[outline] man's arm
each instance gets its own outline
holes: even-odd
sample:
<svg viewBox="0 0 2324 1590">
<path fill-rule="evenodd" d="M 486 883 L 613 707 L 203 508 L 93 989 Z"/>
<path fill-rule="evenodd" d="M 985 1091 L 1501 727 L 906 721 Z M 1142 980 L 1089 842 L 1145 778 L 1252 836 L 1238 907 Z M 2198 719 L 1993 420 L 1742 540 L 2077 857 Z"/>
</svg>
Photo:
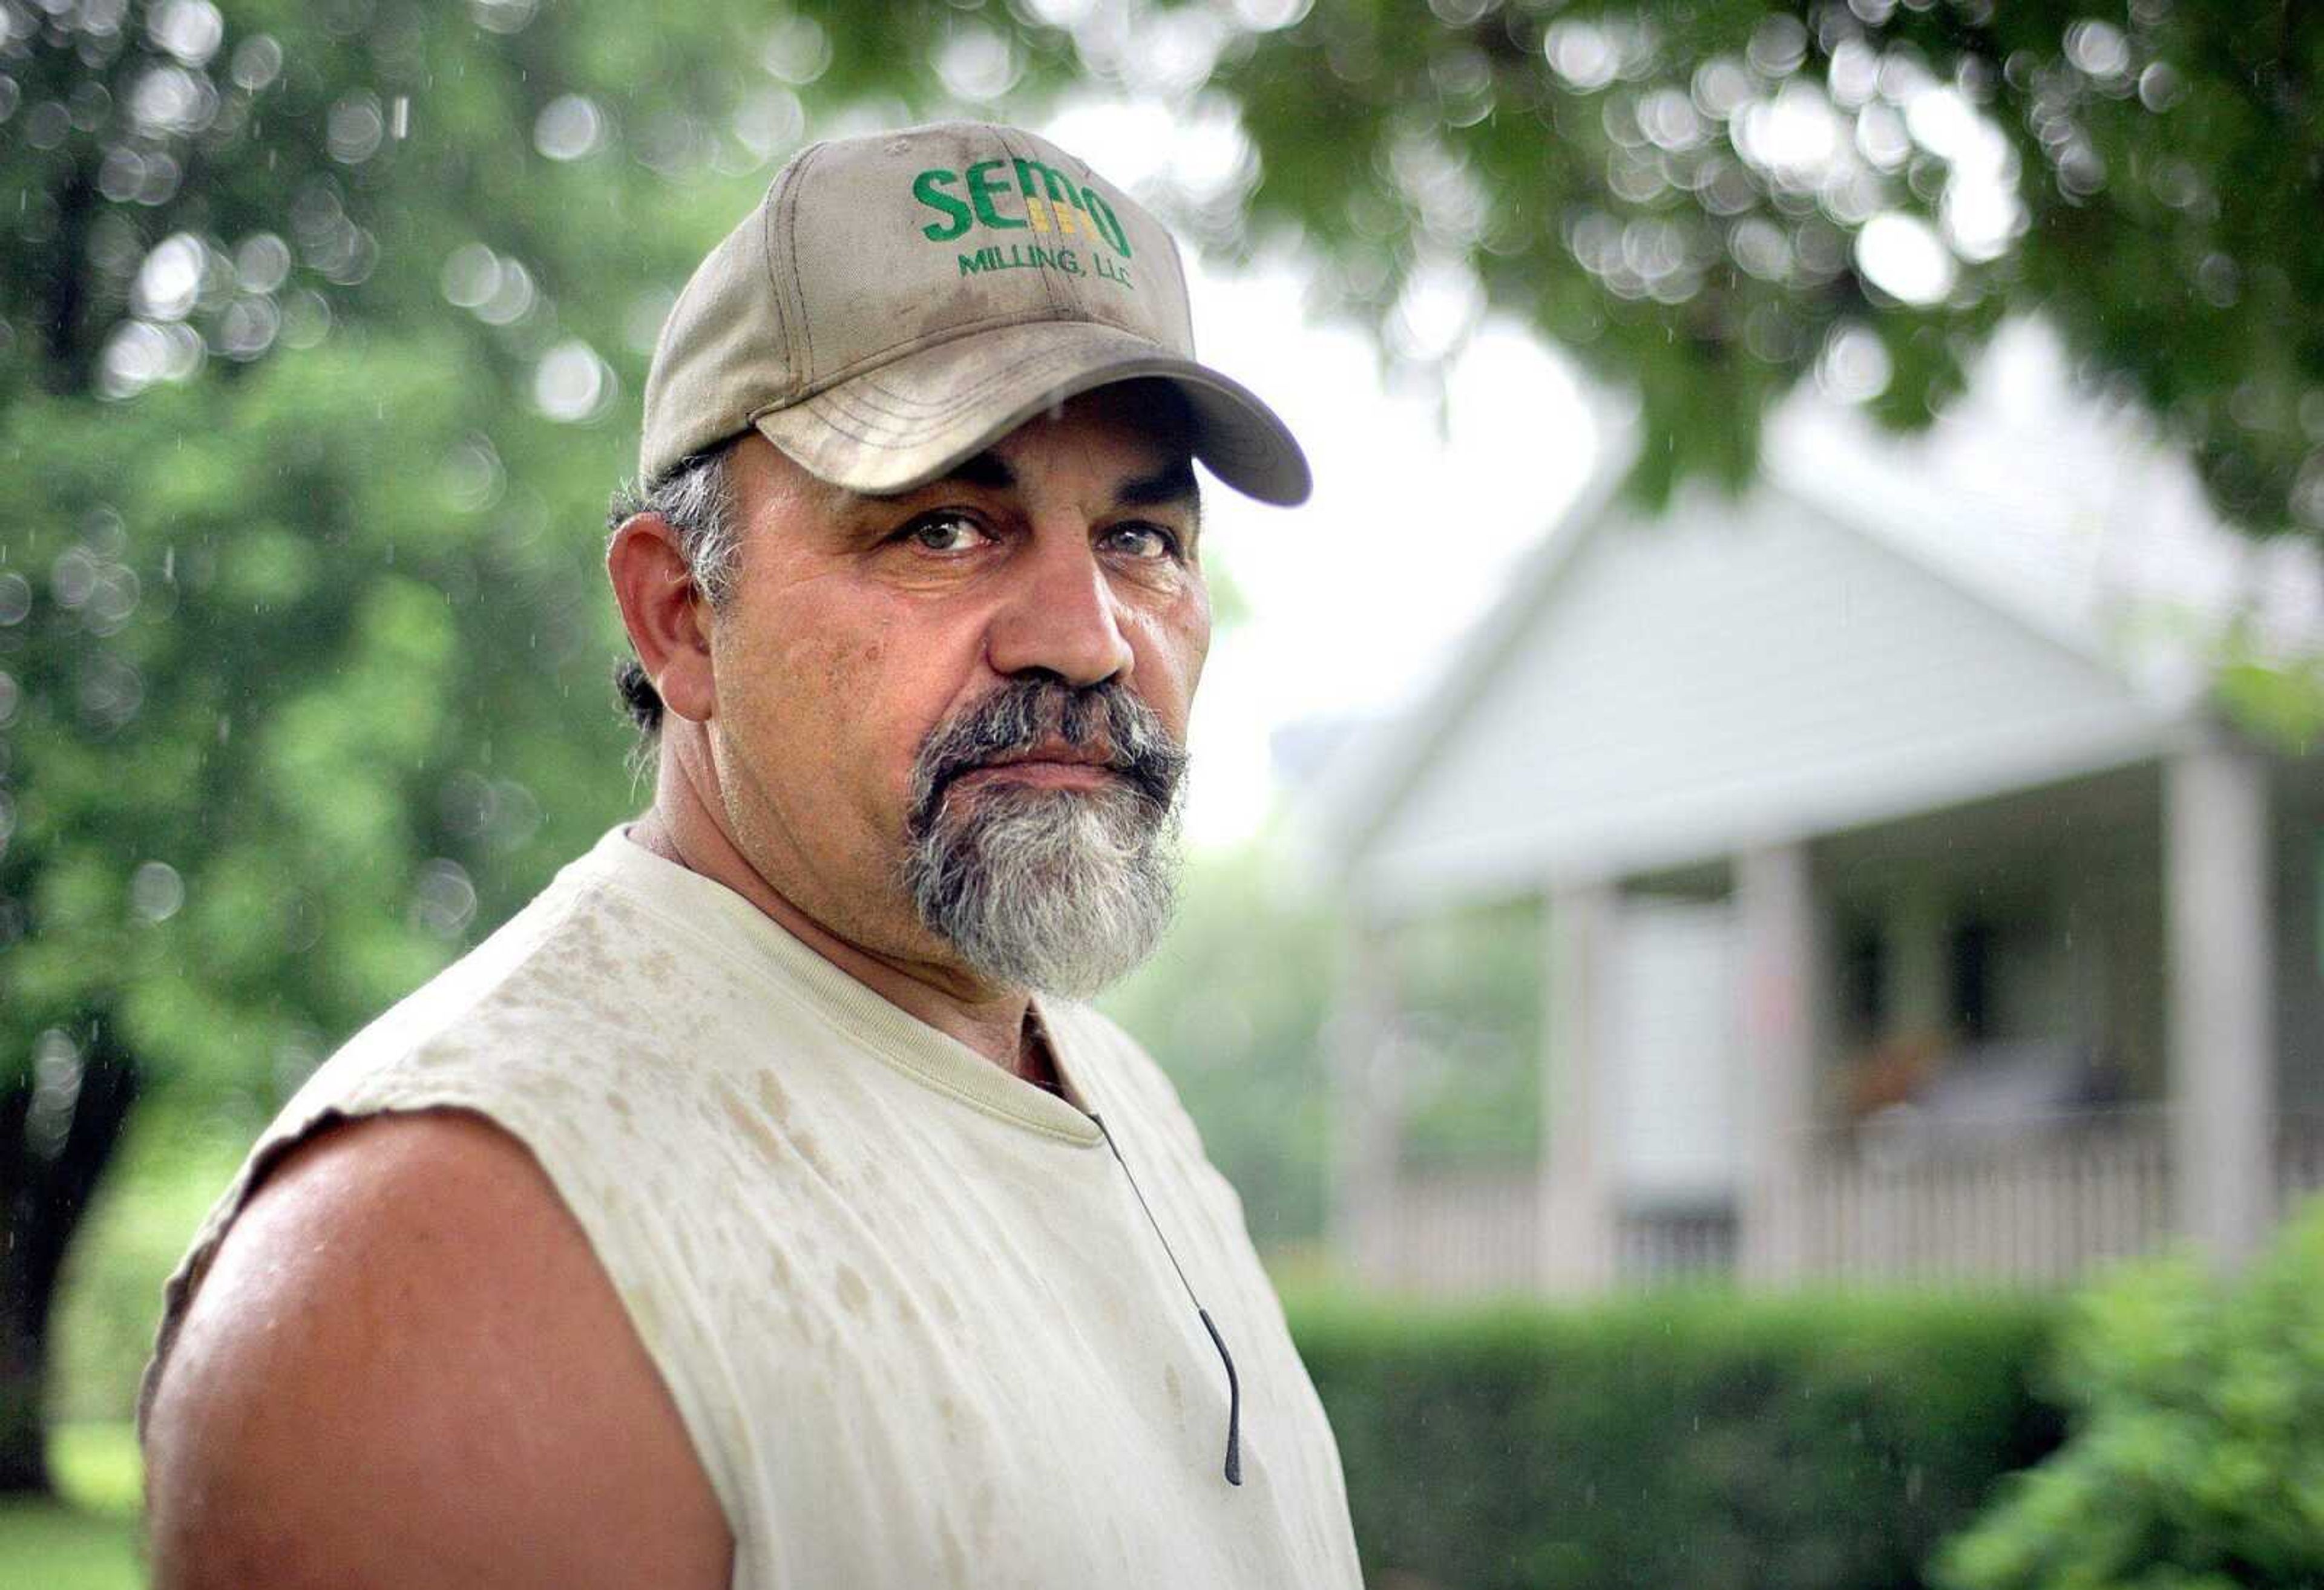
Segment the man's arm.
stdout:
<svg viewBox="0 0 2324 1590">
<path fill-rule="evenodd" d="M 525 1148 L 475 1115 L 433 1112 L 365 1118 L 299 1148 L 261 1188 L 220 1249 L 180 1332 L 148 1421 L 149 1517 L 156 1590 L 392 1586 L 667 1586 L 721 1590 L 730 1582 L 730 1530 L 669 1396 L 581 1229 Z"/>
</svg>

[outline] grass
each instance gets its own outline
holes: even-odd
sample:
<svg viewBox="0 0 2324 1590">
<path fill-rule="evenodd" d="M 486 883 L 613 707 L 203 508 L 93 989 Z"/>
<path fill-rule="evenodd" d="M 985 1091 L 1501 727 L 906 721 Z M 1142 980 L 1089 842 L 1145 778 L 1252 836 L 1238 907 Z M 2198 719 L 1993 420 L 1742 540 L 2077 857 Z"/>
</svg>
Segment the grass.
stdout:
<svg viewBox="0 0 2324 1590">
<path fill-rule="evenodd" d="M 65 1423 L 51 1430 L 48 1450 L 51 1469 L 61 1495 L 75 1506 L 90 1512 L 134 1522 L 143 1503 L 142 1460 L 133 1426 L 125 1423 Z"/>
<path fill-rule="evenodd" d="M 142 1498 L 142 1469 L 133 1430 L 122 1424 L 69 1424 L 52 1430 L 48 1456 L 60 1493 L 56 1500 L 0 1502 L 0 1590 L 142 1590 L 148 1581 L 137 1543 L 137 1521 Z"/>
</svg>

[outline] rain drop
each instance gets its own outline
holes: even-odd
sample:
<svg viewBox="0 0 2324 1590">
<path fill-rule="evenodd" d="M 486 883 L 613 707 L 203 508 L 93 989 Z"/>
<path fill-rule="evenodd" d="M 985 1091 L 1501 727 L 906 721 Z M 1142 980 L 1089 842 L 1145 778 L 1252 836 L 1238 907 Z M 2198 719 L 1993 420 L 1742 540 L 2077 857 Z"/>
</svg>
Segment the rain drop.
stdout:
<svg viewBox="0 0 2324 1590">
<path fill-rule="evenodd" d="M 439 288 L 447 301 L 458 308 L 475 310 L 491 300 L 499 289 L 503 265 L 493 251 L 480 242 L 470 242 L 455 250 L 447 259 L 439 279 Z"/>
<path fill-rule="evenodd" d="M 282 47 L 272 36 L 261 33 L 244 40 L 234 52 L 229 69 L 232 81 L 246 92 L 256 93 L 270 85 L 281 73 L 284 61 Z"/>
<path fill-rule="evenodd" d="M 771 75 L 792 86 L 804 86 L 821 77 L 832 60 L 831 45 L 821 26 L 809 17 L 793 15 L 776 24 L 768 36 L 761 52 L 761 63 Z"/>
<path fill-rule="evenodd" d="M 327 122 L 326 144 L 332 158 L 345 164 L 360 164 L 376 153 L 385 137 L 386 126 L 385 115 L 377 97 L 366 91 L 344 97 L 331 106 Z"/>
<path fill-rule="evenodd" d="M 551 348 L 536 368 L 532 393 L 536 407 L 548 418 L 569 423 L 585 422 L 601 414 L 611 401 L 615 384 L 612 371 L 586 343 L 572 338 Z"/>
<path fill-rule="evenodd" d="M 447 941 L 457 938 L 472 922 L 478 904 L 475 888 L 465 869 L 451 859 L 438 857 L 423 864 L 415 881 L 410 911 L 412 925 Z"/>
<path fill-rule="evenodd" d="M 167 862 L 148 859 L 136 869 L 130 881 L 130 903 L 135 917 L 148 924 L 158 924 L 174 915 L 185 904 L 186 891 L 180 874 Z"/>
<path fill-rule="evenodd" d="M 1886 390 L 1892 372 L 1890 359 L 1877 335 L 1860 325 L 1841 325 L 1826 341 L 1814 370 L 1817 384 L 1827 395 L 1842 403 L 1868 402 Z"/>
<path fill-rule="evenodd" d="M 188 67 L 199 69 L 212 58 L 224 39 L 224 20 L 217 7 L 208 0 L 167 0 L 150 13 L 147 26 L 148 41 Z"/>
<path fill-rule="evenodd" d="M 195 234 L 180 232 L 166 238 L 148 253 L 139 270 L 131 295 L 132 311 L 151 321 L 180 321 L 192 311 L 198 299 L 208 262 L 206 246 Z"/>
<path fill-rule="evenodd" d="M 598 152 L 605 142 L 607 125 L 605 115 L 594 101 L 584 96 L 569 93 L 551 101 L 537 116 L 534 131 L 534 146 L 545 158 L 560 162 L 578 161 Z"/>
<path fill-rule="evenodd" d="M 537 9 L 538 0 L 470 0 L 469 8 L 471 14 L 479 26 L 495 33 L 511 34 L 520 32 L 530 23 Z"/>
</svg>

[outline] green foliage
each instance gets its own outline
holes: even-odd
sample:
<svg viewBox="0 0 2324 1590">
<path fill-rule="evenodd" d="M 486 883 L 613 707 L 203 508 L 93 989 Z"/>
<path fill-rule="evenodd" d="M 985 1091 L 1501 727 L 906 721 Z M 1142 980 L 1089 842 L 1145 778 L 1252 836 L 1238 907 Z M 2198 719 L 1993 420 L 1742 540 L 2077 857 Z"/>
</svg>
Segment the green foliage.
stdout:
<svg viewBox="0 0 2324 1590">
<path fill-rule="evenodd" d="M 1936 1542 L 1972 1515 L 1999 1475 L 2043 1456 L 2060 1436 L 2058 1416 L 2028 1385 L 2046 1340 L 2050 1311 L 2039 1303 L 1934 1298 L 1757 1299 L 1710 1293 L 1626 1300 L 1572 1310 L 1508 1307 L 1456 1312 L 1294 1299 L 1293 1328 L 1338 1438 L 1367 1577 L 1480 1590 L 1784 1586 L 1789 1590 L 1889 1590 L 1919 1583 L 1917 1567 Z"/>
<path fill-rule="evenodd" d="M 0 1503 L 0 1590 L 140 1590 L 149 1582 L 141 1549 L 142 1465 L 134 1430 L 124 1423 L 65 1425 L 51 1431 L 47 1447 L 60 1496 L 57 1501 L 13 1500 Z"/>
<path fill-rule="evenodd" d="M 2057 1382 L 2072 1411 L 2073 1438 L 2048 1463 L 2013 1481 L 1993 1510 L 1944 1554 L 1941 1578 L 1952 1590 L 2207 1590 L 2228 1586 L 2306 1586 L 2324 1582 L 2324 1201 L 2282 1230 L 2269 1254 L 2244 1278 L 2219 1281 L 2190 1256 L 2135 1267 L 2081 1300 L 2063 1336 Z"/>
<path fill-rule="evenodd" d="M 2281 661 L 2263 655 L 2248 635 L 2236 631 L 2227 638 L 2214 684 L 2214 698 L 2231 719 L 2259 738 L 2293 755 L 2307 756 L 2324 740 L 2324 656 L 2314 655 Z"/>
<path fill-rule="evenodd" d="M 1400 1139 L 1403 1153 L 1412 1163 L 1531 1163 L 1538 1154 L 1542 1081 L 1542 916 L 1538 900 L 1521 900 L 1404 924 L 1392 938 L 1389 951 L 1399 980 L 1397 1059 L 1406 1112 Z"/>
<path fill-rule="evenodd" d="M 162 1289 L 217 1196 L 230 1180 L 263 1120 L 254 1106 L 196 1111 L 181 1093 L 170 1107 L 143 1110 L 133 1117 L 124 1142 L 66 1263 L 54 1317 L 54 1358 L 46 1397 L 51 1457 L 63 1492 L 92 1503 L 101 1493 L 119 1494 L 118 1463 L 109 1463 L 96 1431 L 124 1427 L 134 1415 L 140 1379 L 152 1349 Z M 94 1473 L 98 1483 L 74 1490 L 74 1475 Z"/>
<path fill-rule="evenodd" d="M 599 493 L 620 464 L 605 437 L 504 414 L 466 348 L 443 345 L 323 348 L 280 356 L 239 380 L 160 389 L 128 408 L 29 396 L 0 411 L 0 512 L 14 527 L 0 564 L 32 591 L 28 616 L 0 631 L 0 665 L 16 682 L 14 832 L 0 863 L 11 936 L 0 1055 L 21 1065 L 39 1034 L 103 1021 L 159 1080 L 280 1093 L 333 1041 L 421 980 L 617 814 L 625 789 L 604 669 L 615 643 L 594 567 Z M 488 466 L 487 489 L 447 499 L 440 475 Z M 512 464 L 548 488 L 506 485 Z"/>
<path fill-rule="evenodd" d="M 49 1438 L 49 1451 L 60 1497 L 71 1504 L 95 1512 L 131 1521 L 140 1517 L 143 1505 L 143 1464 L 135 1429 L 130 1423 L 116 1420 L 69 1423 L 54 1428 Z"/>
<path fill-rule="evenodd" d="M 1323 1231 L 1329 1090 L 1320 1038 L 1335 954 L 1333 919 L 1322 902 L 1305 898 L 1261 853 L 1199 855 L 1189 868 L 1178 922 L 1157 954 L 1101 1004 L 1147 1047 L 1168 1074 L 1203 1136 L 1209 1157 L 1239 1191 L 1255 1242 L 1272 1250 L 1313 1241 Z"/>
<path fill-rule="evenodd" d="M 14 124 L 0 148 L 0 192 L 21 196 L 0 236 L 0 314 L 14 335 L 0 339 L 0 393 L 26 381 L 60 391 L 134 390 L 105 352 L 132 321 L 199 330 L 213 358 L 240 363 L 315 339 L 336 318 L 377 325 L 447 320 L 511 364 L 530 365 L 561 331 L 611 348 L 638 290 L 690 268 L 709 231 L 701 177 L 749 170 L 751 155 L 722 124 L 751 104 L 770 154 L 797 140 L 802 110 L 791 90 L 754 66 L 766 24 L 738 10 L 686 6 L 647 20 L 612 7 L 536 6 L 525 0 L 440 10 L 235 0 L 222 8 L 161 3 L 48 7 L 45 23 L 16 7 L 0 54 Z M 477 318 L 446 317 L 439 275 L 458 249 L 480 243 L 524 269 L 524 284 L 484 271 L 510 292 Z M 191 308 L 138 297 L 134 284 L 150 253 L 171 236 L 189 240 L 201 282 Z M 593 97 L 579 117 L 550 159 L 534 147 L 543 113 L 575 91 Z M 616 262 L 598 225 L 617 196 L 625 214 Z M 748 200 L 737 194 L 715 201 L 725 225 Z M 163 364 L 177 354 L 147 337 Z M 599 294 L 610 278 L 629 291 Z"/>
<path fill-rule="evenodd" d="M 1587 0 L 1572 5 L 1328 5 L 1227 51 L 1213 82 L 1237 100 L 1259 162 L 1247 212 L 1222 229 L 1222 241 L 1294 234 L 1332 261 L 1339 301 L 1396 340 L 1396 304 L 1417 271 L 1452 260 L 1471 268 L 1492 305 L 1538 327 L 1643 409 L 1638 483 L 1656 496 L 1683 475 L 1747 475 L 1766 405 L 1839 352 L 1886 372 L 1876 412 L 1898 426 L 1923 425 L 1960 386 L 1965 360 L 2006 312 L 2038 309 L 2061 329 L 2093 385 L 2140 400 L 2190 446 L 2224 511 L 2255 527 L 2324 531 L 2324 261 L 2310 244 L 2324 130 L 2313 99 L 2324 69 L 2324 13 L 2312 6 L 2023 0 L 1772 5 L 1762 0 Z M 1866 224 L 1912 217 L 1946 235 L 1954 269 L 1950 286 L 1901 303 L 1866 266 Z M 1960 226 L 1980 191 L 2018 207 L 2014 226 Z M 1954 91 L 1946 125 L 1915 99 L 1939 87 Z M 1954 108 L 1972 108 L 1990 132 L 1965 137 Z"/>
<path fill-rule="evenodd" d="M 14 1499 L 0 1503 L 0 1590 L 141 1590 L 149 1581 L 140 1557 L 134 1529 L 122 1520 L 51 1503 Z"/>
<path fill-rule="evenodd" d="M 1209 1155 L 1241 1194 L 1253 1237 L 1277 1255 L 1323 1235 L 1332 1091 L 1324 1025 L 1330 991 L 1342 975 L 1335 905 L 1296 884 L 1261 842 L 1246 850 L 1196 857 L 1188 872 L 1179 919 L 1159 953 L 1101 1003 L 1163 1064 L 1203 1135 Z M 1521 903 L 1413 924 L 1396 935 L 1391 952 L 1400 985 L 1397 1052 L 1410 1107 L 1403 1141 L 1414 1161 L 1527 1162 L 1536 1150 L 1539 1109 L 1539 915 L 1536 905 Z"/>
</svg>

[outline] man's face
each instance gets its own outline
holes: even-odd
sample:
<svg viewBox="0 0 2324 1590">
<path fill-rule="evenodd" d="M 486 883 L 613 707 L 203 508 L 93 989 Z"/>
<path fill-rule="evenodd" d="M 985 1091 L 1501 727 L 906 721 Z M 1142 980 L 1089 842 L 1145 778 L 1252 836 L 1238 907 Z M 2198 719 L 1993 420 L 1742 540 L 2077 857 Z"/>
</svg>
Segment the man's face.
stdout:
<svg viewBox="0 0 2324 1590">
<path fill-rule="evenodd" d="M 1189 705 L 1209 643 L 1210 607 L 1196 558 L 1198 521 L 1194 475 L 1174 418 L 1134 388 L 1107 388 L 1025 425 L 945 479 L 899 498 L 860 497 L 814 480 L 755 436 L 737 448 L 732 467 L 742 529 L 741 577 L 714 621 L 711 743 L 731 834 L 757 871 L 789 901 L 840 937 L 884 958 L 939 965 L 988 984 L 1085 995 L 1143 955 L 1167 916 L 1170 822 Z"/>
</svg>

